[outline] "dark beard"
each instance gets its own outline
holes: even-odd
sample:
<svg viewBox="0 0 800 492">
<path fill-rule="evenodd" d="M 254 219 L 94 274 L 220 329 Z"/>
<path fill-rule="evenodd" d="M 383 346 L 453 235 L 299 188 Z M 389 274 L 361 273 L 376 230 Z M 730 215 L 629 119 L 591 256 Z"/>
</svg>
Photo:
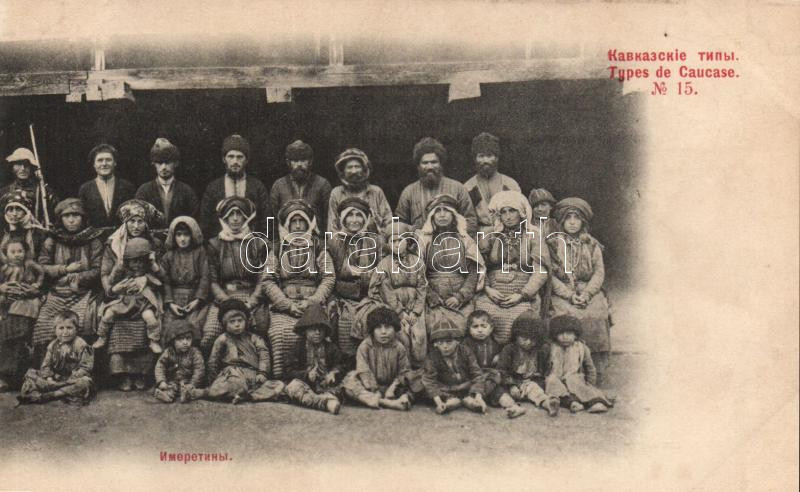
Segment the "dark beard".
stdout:
<svg viewBox="0 0 800 492">
<path fill-rule="evenodd" d="M 435 171 L 427 172 L 420 172 L 420 179 L 423 185 L 429 187 L 433 187 L 438 186 L 441 180 L 442 176 L 442 172 L 439 170 Z"/>
<path fill-rule="evenodd" d="M 487 179 L 492 177 L 497 171 L 497 167 L 488 163 L 487 165 L 479 165 L 477 171 L 479 175 Z"/>
<path fill-rule="evenodd" d="M 291 178 L 296 182 L 303 183 L 308 179 L 309 171 L 305 169 L 294 169 L 290 171 Z"/>
<path fill-rule="evenodd" d="M 237 180 L 243 177 L 244 173 L 244 170 L 236 172 L 229 170 L 225 173 L 232 179 Z"/>
</svg>

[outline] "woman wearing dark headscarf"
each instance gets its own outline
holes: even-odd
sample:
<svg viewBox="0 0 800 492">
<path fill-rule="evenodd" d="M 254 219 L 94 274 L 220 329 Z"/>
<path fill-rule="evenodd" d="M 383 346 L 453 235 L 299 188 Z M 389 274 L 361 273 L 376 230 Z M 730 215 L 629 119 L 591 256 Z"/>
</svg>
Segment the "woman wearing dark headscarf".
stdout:
<svg viewBox="0 0 800 492">
<path fill-rule="evenodd" d="M 553 295 L 551 301 L 551 310 L 552 316 L 568 315 L 580 319 L 582 338 L 591 351 L 598 372 L 601 376 L 607 367 L 610 341 L 609 304 L 602 288 L 605 274 L 603 255 L 603 247 L 589 232 L 589 224 L 593 217 L 593 212 L 589 204 L 581 198 L 571 197 L 559 201 L 555 206 L 554 216 L 563 233 L 548 242 L 553 260 Z"/>
<path fill-rule="evenodd" d="M 0 266 L 7 266 L 7 260 L 5 254 L 7 245 L 11 242 L 22 242 L 25 246 L 25 261 L 35 260 L 45 236 L 44 230 L 31 211 L 33 205 L 21 190 L 14 190 L 5 194 L 0 200 L 4 213 L 4 226 L 0 240 Z M 22 374 L 28 361 L 26 345 L 29 341 L 36 316 L 32 317 L 19 314 L 5 313 L 0 322 L 0 391 L 10 390 L 10 384 L 15 384 Z M 39 295 L 38 289 L 31 289 L 12 286 L 12 283 L 4 283 L 0 288 L 0 293 L 4 296 L 13 296 L 27 298 Z"/>
<path fill-rule="evenodd" d="M 298 337 L 293 328 L 310 304 L 326 306 L 328 299 L 333 291 L 336 280 L 333 262 L 330 255 L 318 238 L 318 232 L 315 215 L 312 208 L 302 200 L 296 199 L 285 203 L 280 210 L 278 216 L 279 239 L 277 251 L 272 251 L 262 278 L 263 290 L 270 300 L 271 319 L 268 333 L 272 348 L 273 366 L 273 373 L 276 378 L 283 378 L 284 359 L 292 349 Z"/>
<path fill-rule="evenodd" d="M 96 321 L 97 299 L 100 288 L 100 269 L 103 252 L 103 245 L 100 239 L 102 231 L 89 226 L 85 219 L 86 215 L 82 201 L 77 198 L 68 198 L 56 204 L 55 211 L 57 229 L 44 241 L 38 260 L 44 271 L 50 284 L 48 293 L 35 326 L 33 335 L 34 355 L 34 366 L 37 367 L 45 353 L 47 346 L 55 337 L 53 322 L 56 315 L 66 309 L 72 310 L 78 315 L 79 323 L 78 335 L 91 344 L 94 340 L 94 325 Z"/>
<path fill-rule="evenodd" d="M 205 354 L 209 353 L 217 337 L 225 331 L 218 318 L 218 308 L 221 303 L 229 299 L 237 299 L 245 303 L 250 310 L 254 320 L 254 332 L 261 336 L 265 336 L 269 325 L 269 313 L 262 303 L 261 271 L 267 259 L 268 248 L 263 236 L 256 236 L 251 232 L 250 225 L 257 213 L 255 204 L 246 197 L 233 196 L 222 199 L 217 205 L 216 212 L 221 229 L 217 236 L 209 240 L 207 250 L 211 296 L 213 302 L 210 306 L 203 329 L 201 347 Z"/>
</svg>

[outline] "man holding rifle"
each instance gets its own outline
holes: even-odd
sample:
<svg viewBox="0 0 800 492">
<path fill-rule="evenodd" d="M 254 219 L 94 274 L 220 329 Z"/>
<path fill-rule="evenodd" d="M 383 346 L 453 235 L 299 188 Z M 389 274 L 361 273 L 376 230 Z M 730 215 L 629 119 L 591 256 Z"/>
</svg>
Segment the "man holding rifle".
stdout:
<svg viewBox="0 0 800 492">
<path fill-rule="evenodd" d="M 45 208 L 49 217 L 53 217 L 53 207 L 58 201 L 51 189 L 46 184 L 42 187 L 40 182 L 42 178 L 39 164 L 32 151 L 21 146 L 5 159 L 10 166 L 14 177 L 14 181 L 0 189 L 0 196 L 4 196 L 7 192 L 18 190 L 22 192 L 26 198 L 34 204 L 33 214 L 41 224 L 45 224 Z"/>
</svg>

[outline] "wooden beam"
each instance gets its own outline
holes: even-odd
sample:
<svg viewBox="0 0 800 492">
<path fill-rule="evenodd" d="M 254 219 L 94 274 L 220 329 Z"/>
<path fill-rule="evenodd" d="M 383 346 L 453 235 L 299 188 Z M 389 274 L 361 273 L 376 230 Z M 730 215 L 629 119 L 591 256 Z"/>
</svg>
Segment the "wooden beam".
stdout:
<svg viewBox="0 0 800 492">
<path fill-rule="evenodd" d="M 78 72 L 0 74 L 0 96 L 51 94 L 68 94 L 85 89 L 86 85 L 117 81 L 127 83 L 133 91 L 144 90 L 227 89 L 279 87 L 288 88 L 309 88 L 446 84 L 463 79 L 464 73 L 480 73 L 478 83 L 493 83 L 556 79 L 603 79 L 608 77 L 604 60 L 575 58 L 509 61 L 454 63 L 426 63 L 334 66 L 292 65 L 257 67 L 163 68 L 124 69 Z"/>
</svg>

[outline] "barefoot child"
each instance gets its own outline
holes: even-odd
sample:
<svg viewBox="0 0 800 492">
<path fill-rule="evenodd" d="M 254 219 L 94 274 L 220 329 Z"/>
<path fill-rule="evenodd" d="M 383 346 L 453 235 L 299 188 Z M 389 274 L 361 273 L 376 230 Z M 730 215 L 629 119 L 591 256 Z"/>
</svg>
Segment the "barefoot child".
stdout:
<svg viewBox="0 0 800 492">
<path fill-rule="evenodd" d="M 111 326 L 116 319 L 139 314 L 147 327 L 147 336 L 150 341 L 150 350 L 157 355 L 163 351 L 160 345 L 162 304 L 159 290 L 163 285 L 160 279 L 161 270 L 157 263 L 149 241 L 143 238 L 137 237 L 127 241 L 124 253 L 123 263 L 115 265 L 110 275 L 111 293 L 119 297 L 104 304 L 100 307 L 101 318 L 97 328 L 98 340 L 92 345 L 96 349 L 105 346 Z"/>
<path fill-rule="evenodd" d="M 186 320 L 173 320 L 165 328 L 164 341 L 166 348 L 158 360 L 155 367 L 155 382 L 154 397 L 165 403 L 171 403 L 179 399 L 182 403 L 202 397 L 204 393 L 200 388 L 204 381 L 205 375 L 205 364 L 200 350 L 192 346 L 193 338 L 198 329 Z"/>
<path fill-rule="evenodd" d="M 469 348 L 476 357 L 478 364 L 482 369 L 486 384 L 486 392 L 489 405 L 498 406 L 505 409 L 509 418 L 514 418 L 525 414 L 525 409 L 518 405 L 508 393 L 502 384 L 503 380 L 502 374 L 495 368 L 501 352 L 501 345 L 492 337 L 493 327 L 490 315 L 486 311 L 479 310 L 471 313 L 467 320 L 468 336 L 461 344 Z"/>
<path fill-rule="evenodd" d="M 55 316 L 54 325 L 56 338 L 49 344 L 40 370 L 30 369 L 26 374 L 18 399 L 19 403 L 42 403 L 54 400 L 62 400 L 69 403 L 87 404 L 93 395 L 93 383 L 91 377 L 94 360 L 92 349 L 83 339 L 77 336 L 79 317 L 75 312 L 66 309 Z"/>
<path fill-rule="evenodd" d="M 443 319 L 432 328 L 430 337 L 434 348 L 429 352 L 424 365 L 422 383 L 426 393 L 434 402 L 436 414 L 444 414 L 463 405 L 474 412 L 486 413 L 486 404 L 483 398 L 484 386 L 484 378 L 475 356 L 468 347 L 460 343 L 461 331 L 451 320 Z"/>
<path fill-rule="evenodd" d="M 246 330 L 250 327 L 250 312 L 245 303 L 236 299 L 229 299 L 220 303 L 218 313 L 219 321 L 225 330 L 214 342 L 208 362 L 209 381 L 213 381 L 207 392 L 207 398 L 218 400 L 230 400 L 234 405 L 243 401 L 276 401 L 282 396 L 285 386 L 282 382 L 270 379 L 270 353 L 263 338 Z"/>
<path fill-rule="evenodd" d="M 546 394 L 560 398 L 562 406 L 568 407 L 574 413 L 587 409 L 591 413 L 599 413 L 607 411 L 614 404 L 603 392 L 594 386 L 596 379 L 596 370 L 593 363 L 590 350 L 578 337 L 581 333 L 581 325 L 579 319 L 566 315 L 554 317 L 550 322 L 550 336 L 553 341 L 550 353 L 550 369 L 546 378 Z"/>
<path fill-rule="evenodd" d="M 499 357 L 497 368 L 503 376 L 502 385 L 503 397 L 508 396 L 517 401 L 525 399 L 546 410 L 550 416 L 556 416 L 559 408 L 559 399 L 548 396 L 542 388 L 543 382 L 543 375 L 546 357 L 542 356 L 543 351 L 536 346 L 536 340 L 540 339 L 545 327 L 544 321 L 538 318 L 533 312 L 529 314 L 523 313 L 512 323 L 512 342 L 503 349 Z"/>
<path fill-rule="evenodd" d="M 382 306 L 374 309 L 367 316 L 367 324 L 369 336 L 362 341 L 356 353 L 356 369 L 347 374 L 343 383 L 345 393 L 351 398 L 369 407 L 377 409 L 383 407 L 398 410 L 409 410 L 411 406 L 410 384 L 411 369 L 406 348 L 396 337 L 401 325 L 399 317 L 394 310 Z"/>
<path fill-rule="evenodd" d="M 296 342 L 287 362 L 287 374 L 289 382 L 285 391 L 291 402 L 307 407 L 338 414 L 341 406 L 339 395 L 341 391 L 338 384 L 341 380 L 342 366 L 342 355 L 337 346 L 328 339 L 332 329 L 321 305 L 312 303 L 306 310 L 303 316 L 296 324 L 294 330 L 300 337 Z"/>
</svg>

